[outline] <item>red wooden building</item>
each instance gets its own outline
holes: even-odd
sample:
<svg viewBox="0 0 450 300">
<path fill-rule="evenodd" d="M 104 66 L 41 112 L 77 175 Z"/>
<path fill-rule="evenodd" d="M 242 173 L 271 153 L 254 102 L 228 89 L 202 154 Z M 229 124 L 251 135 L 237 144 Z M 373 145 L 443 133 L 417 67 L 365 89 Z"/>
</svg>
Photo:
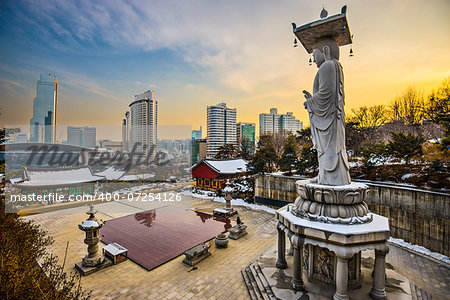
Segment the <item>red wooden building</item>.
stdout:
<svg viewBox="0 0 450 300">
<path fill-rule="evenodd" d="M 240 159 L 218 160 L 206 159 L 201 161 L 197 164 L 193 166 L 192 171 L 192 176 L 196 179 L 196 188 L 215 190 L 222 188 L 227 180 L 238 176 L 247 172 L 247 161 Z"/>
</svg>

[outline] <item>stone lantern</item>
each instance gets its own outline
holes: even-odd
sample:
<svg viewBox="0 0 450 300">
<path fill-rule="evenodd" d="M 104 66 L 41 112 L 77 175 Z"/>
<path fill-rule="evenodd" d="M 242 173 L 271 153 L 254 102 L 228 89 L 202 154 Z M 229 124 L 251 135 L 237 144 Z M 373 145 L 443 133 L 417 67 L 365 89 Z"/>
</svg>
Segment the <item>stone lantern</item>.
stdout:
<svg viewBox="0 0 450 300">
<path fill-rule="evenodd" d="M 231 202 L 232 198 L 231 193 L 232 195 L 233 189 L 229 181 L 227 181 L 226 186 L 223 191 L 225 192 L 225 198 L 226 204 L 225 208 L 226 210 L 231 212 L 233 210 L 231 206 Z"/>
<path fill-rule="evenodd" d="M 220 208 L 214 209 L 213 214 L 215 216 L 219 216 L 226 217 L 228 218 L 237 214 L 239 213 L 236 210 L 231 207 L 231 203 L 232 197 L 231 195 L 234 190 L 233 189 L 229 181 L 226 181 L 226 187 L 222 190 L 225 194 L 225 198 L 226 204 L 225 208 Z"/>
<path fill-rule="evenodd" d="M 99 229 L 104 225 L 96 219 L 95 215 L 96 211 L 91 203 L 89 211 L 85 213 L 89 215 L 89 218 L 82 223 L 83 224 L 78 225 L 79 229 L 86 233 L 86 237 L 83 242 L 88 246 L 88 253 L 82 260 L 82 267 L 95 267 L 103 263 L 104 257 L 98 250 L 98 244 L 101 239 L 99 233 Z"/>
</svg>

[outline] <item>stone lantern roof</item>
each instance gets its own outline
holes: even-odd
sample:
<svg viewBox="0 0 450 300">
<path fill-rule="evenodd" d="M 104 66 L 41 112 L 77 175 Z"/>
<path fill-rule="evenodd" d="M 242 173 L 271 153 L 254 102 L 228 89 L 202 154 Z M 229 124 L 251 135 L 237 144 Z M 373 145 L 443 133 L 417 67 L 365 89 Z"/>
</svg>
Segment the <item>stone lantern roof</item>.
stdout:
<svg viewBox="0 0 450 300">
<path fill-rule="evenodd" d="M 80 225 L 79 224 L 79 229 L 84 231 L 91 230 L 95 230 L 100 228 L 104 225 L 96 219 L 95 214 L 97 212 L 94 208 L 93 204 L 90 204 L 90 209 L 85 213 L 91 216 L 87 219 Z"/>
</svg>

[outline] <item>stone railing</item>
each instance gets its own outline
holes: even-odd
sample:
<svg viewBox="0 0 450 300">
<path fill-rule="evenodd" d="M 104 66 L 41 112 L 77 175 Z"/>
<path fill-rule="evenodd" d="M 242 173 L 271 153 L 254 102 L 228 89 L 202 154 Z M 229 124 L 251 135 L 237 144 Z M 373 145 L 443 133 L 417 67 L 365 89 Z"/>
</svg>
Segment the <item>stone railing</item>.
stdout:
<svg viewBox="0 0 450 300">
<path fill-rule="evenodd" d="M 389 218 L 389 223 L 392 237 L 399 238 L 411 243 L 423 246 L 433 251 L 450 256 L 450 194 L 446 193 L 429 191 L 398 185 L 364 181 L 370 188 L 369 192 L 365 200 L 372 212 Z M 303 178 L 299 177 L 276 175 L 261 175 L 256 178 L 255 185 L 255 202 L 257 203 L 280 207 L 293 202 L 297 197 L 295 181 Z"/>
</svg>

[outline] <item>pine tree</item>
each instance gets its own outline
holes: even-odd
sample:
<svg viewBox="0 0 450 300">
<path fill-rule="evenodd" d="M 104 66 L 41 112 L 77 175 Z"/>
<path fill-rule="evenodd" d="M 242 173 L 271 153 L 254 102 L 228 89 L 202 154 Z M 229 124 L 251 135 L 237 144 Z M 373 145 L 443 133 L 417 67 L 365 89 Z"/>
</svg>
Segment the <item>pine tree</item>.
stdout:
<svg viewBox="0 0 450 300">
<path fill-rule="evenodd" d="M 269 173 L 275 171 L 277 165 L 278 159 L 275 148 L 269 139 L 261 139 L 258 143 L 258 148 L 253 158 L 249 163 L 249 168 L 251 173 L 256 174 Z"/>
<path fill-rule="evenodd" d="M 391 140 L 388 144 L 389 153 L 393 156 L 397 158 L 404 159 L 406 164 L 409 165 L 411 158 L 418 155 L 422 155 L 422 145 L 425 140 L 422 136 L 417 136 L 410 134 L 406 135 L 402 133 L 392 133 Z"/>
<path fill-rule="evenodd" d="M 290 135 L 286 140 L 283 146 L 283 151 L 279 162 L 280 168 L 282 171 L 286 171 L 289 173 L 298 166 L 297 147 L 296 141 L 294 136 Z"/>
<path fill-rule="evenodd" d="M 237 151 L 234 145 L 232 144 L 226 144 L 220 147 L 218 152 L 215 156 L 215 158 L 220 159 L 225 159 L 236 158 L 237 156 Z"/>
</svg>

